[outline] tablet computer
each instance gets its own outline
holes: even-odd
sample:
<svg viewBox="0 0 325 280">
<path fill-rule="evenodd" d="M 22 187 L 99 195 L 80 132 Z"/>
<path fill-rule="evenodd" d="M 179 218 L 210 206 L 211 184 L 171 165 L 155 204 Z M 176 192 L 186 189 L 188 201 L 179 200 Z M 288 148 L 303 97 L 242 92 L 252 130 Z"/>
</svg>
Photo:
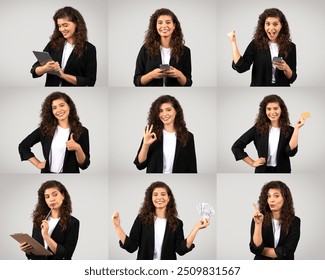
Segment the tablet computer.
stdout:
<svg viewBox="0 0 325 280">
<path fill-rule="evenodd" d="M 53 253 L 49 251 L 37 241 L 29 235 L 24 233 L 14 233 L 16 234 L 11 234 L 10 236 L 20 243 L 24 243 L 25 242 L 31 245 L 34 248 L 30 251 L 35 255 L 40 256 L 48 256 L 53 255 Z"/>
<path fill-rule="evenodd" d="M 41 66 L 45 65 L 47 62 L 52 61 L 53 61 L 53 60 L 49 53 L 47 52 L 41 51 L 43 52 L 39 51 L 33 51 L 34 54 Z M 53 71 L 48 73 L 49 74 L 60 76 L 60 73 L 58 72 Z"/>
</svg>

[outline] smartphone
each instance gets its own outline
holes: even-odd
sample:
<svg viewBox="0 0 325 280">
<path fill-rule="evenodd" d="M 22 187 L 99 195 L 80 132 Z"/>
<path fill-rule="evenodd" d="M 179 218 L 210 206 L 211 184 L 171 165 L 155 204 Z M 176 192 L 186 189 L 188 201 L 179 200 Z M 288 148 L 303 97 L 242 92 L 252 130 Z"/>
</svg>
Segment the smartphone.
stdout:
<svg viewBox="0 0 325 280">
<path fill-rule="evenodd" d="M 164 70 L 162 71 L 169 70 L 170 69 L 170 65 L 168 64 L 160 64 L 160 70 Z"/>
<path fill-rule="evenodd" d="M 273 57 L 273 62 L 282 62 L 283 61 L 282 57 Z"/>
</svg>

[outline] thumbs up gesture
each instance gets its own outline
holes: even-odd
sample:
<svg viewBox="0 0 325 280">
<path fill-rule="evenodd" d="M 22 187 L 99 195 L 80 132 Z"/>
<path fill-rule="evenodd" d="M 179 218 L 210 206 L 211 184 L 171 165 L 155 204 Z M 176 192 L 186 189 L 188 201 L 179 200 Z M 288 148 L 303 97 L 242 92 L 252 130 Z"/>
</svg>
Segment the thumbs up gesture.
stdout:
<svg viewBox="0 0 325 280">
<path fill-rule="evenodd" d="M 73 133 L 71 133 L 70 138 L 66 143 L 66 148 L 67 146 L 68 151 L 78 151 L 76 150 L 80 149 L 80 145 L 76 142 L 75 141 L 73 137 Z"/>
</svg>

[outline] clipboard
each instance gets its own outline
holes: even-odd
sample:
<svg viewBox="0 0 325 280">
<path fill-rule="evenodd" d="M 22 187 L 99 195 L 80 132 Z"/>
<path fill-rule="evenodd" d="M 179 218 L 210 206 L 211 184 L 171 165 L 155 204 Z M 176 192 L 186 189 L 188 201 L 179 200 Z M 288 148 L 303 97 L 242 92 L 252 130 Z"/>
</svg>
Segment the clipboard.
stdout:
<svg viewBox="0 0 325 280">
<path fill-rule="evenodd" d="M 53 253 L 49 251 L 37 241 L 30 236 L 30 235 L 23 233 L 14 233 L 16 234 L 11 234 L 10 236 L 20 243 L 24 243 L 25 242 L 31 245 L 33 248 L 30 252 L 37 256 L 49 256 L 53 255 Z"/>
<path fill-rule="evenodd" d="M 33 51 L 34 54 L 41 66 L 45 65 L 47 62 L 52 61 L 53 61 L 53 60 L 49 53 L 47 52 L 41 51 L 43 52 L 39 51 Z M 53 71 L 48 73 L 49 74 L 60 76 L 60 73 L 58 72 Z"/>
</svg>

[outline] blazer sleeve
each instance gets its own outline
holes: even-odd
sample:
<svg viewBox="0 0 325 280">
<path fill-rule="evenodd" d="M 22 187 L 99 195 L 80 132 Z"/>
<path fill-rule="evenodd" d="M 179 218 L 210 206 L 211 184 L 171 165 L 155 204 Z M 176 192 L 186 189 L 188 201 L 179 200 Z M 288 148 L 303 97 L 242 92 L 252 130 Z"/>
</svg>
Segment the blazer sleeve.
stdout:
<svg viewBox="0 0 325 280">
<path fill-rule="evenodd" d="M 80 226 L 79 220 L 73 217 L 72 216 L 68 226 L 66 233 L 65 241 L 61 244 L 57 243 L 57 249 L 56 254 L 55 254 L 58 259 L 71 259 L 77 244 L 79 233 L 79 224 Z"/>
<path fill-rule="evenodd" d="M 189 48 L 187 47 L 185 47 L 184 50 L 184 68 L 181 70 L 184 75 L 186 78 L 186 82 L 184 86 L 192 86 L 193 80 L 192 82 L 192 78 L 191 71 L 192 73 L 191 62 L 191 52 Z"/>
<path fill-rule="evenodd" d="M 146 74 L 145 71 L 146 55 L 146 51 L 144 46 L 142 46 L 138 54 L 136 61 L 136 66 L 135 70 L 134 79 L 133 81 L 135 86 L 143 86 L 141 83 L 141 77 Z"/>
<path fill-rule="evenodd" d="M 120 247 L 131 253 L 135 252 L 138 248 L 139 246 L 142 234 L 142 224 L 139 217 L 138 216 L 135 220 L 130 232 L 130 234 L 128 237 L 126 234 L 126 238 L 124 244 L 120 241 L 119 242 Z"/>
<path fill-rule="evenodd" d="M 189 143 L 188 142 L 190 154 L 189 157 L 189 168 L 188 173 L 197 173 L 197 165 L 196 154 L 195 149 L 194 136 L 191 132 L 190 134 Z"/>
<path fill-rule="evenodd" d="M 147 167 L 147 163 L 149 162 L 147 162 L 149 154 L 150 148 L 149 146 L 149 150 L 148 153 L 147 158 L 144 162 L 140 163 L 138 159 L 138 156 L 142 147 L 143 143 L 143 138 L 142 140 L 139 148 L 135 159 L 133 163 L 135 164 L 138 170 L 142 170 L 146 168 Z"/>
<path fill-rule="evenodd" d="M 96 81 L 97 71 L 97 62 L 96 51 L 96 47 L 88 42 L 87 43 L 83 56 L 84 55 L 85 62 L 86 66 L 85 70 L 84 75 L 78 75 L 76 76 L 77 82 L 77 86 L 94 86 Z"/>
<path fill-rule="evenodd" d="M 255 49 L 256 47 L 254 41 L 251 41 L 249 45 L 247 47 L 244 53 L 237 62 L 236 65 L 233 61 L 232 64 L 232 68 L 238 72 L 238 73 L 242 73 L 248 71 L 254 61 L 255 53 Z"/>
<path fill-rule="evenodd" d="M 188 239 L 184 239 L 183 224 L 184 223 L 180 220 L 179 219 L 179 223 L 176 229 L 175 236 L 176 234 L 176 238 L 175 251 L 181 256 L 191 251 L 195 246 L 193 243 L 189 249 L 186 245 Z"/>
<path fill-rule="evenodd" d="M 289 78 L 289 83 L 291 84 L 295 81 L 297 77 L 296 66 L 296 45 L 293 43 L 291 43 L 291 49 L 289 53 L 287 58 L 284 59 L 289 66 L 292 71 L 292 75 L 290 79 Z"/>
<path fill-rule="evenodd" d="M 286 147 L 285 148 L 285 152 L 287 156 L 291 157 L 295 156 L 298 150 L 298 145 L 296 148 L 292 149 L 291 148 L 289 144 L 290 141 L 293 133 L 294 132 L 294 128 L 290 126 L 290 134 L 288 138 L 287 139 Z"/>
<path fill-rule="evenodd" d="M 248 155 L 244 150 L 249 143 L 253 141 L 255 136 L 256 130 L 255 126 L 254 126 L 251 128 L 246 132 L 238 139 L 236 140 L 231 149 L 235 157 L 236 161 L 240 160 L 248 156 Z"/>
<path fill-rule="evenodd" d="M 35 144 L 41 141 L 41 132 L 40 128 L 38 128 L 35 130 L 30 134 L 19 144 L 18 148 L 21 160 L 23 161 L 33 157 L 35 156 L 31 149 Z"/>
<path fill-rule="evenodd" d="M 79 164 L 79 167 L 83 170 L 87 169 L 89 167 L 90 163 L 90 154 L 89 149 L 90 151 L 89 144 L 89 133 L 87 128 L 83 127 L 83 131 L 81 136 L 80 137 L 77 142 L 79 143 L 86 157 L 85 161 L 81 164 Z"/>
<path fill-rule="evenodd" d="M 292 225 L 289 230 L 288 234 L 284 243 L 283 246 L 279 246 L 275 248 L 276 256 L 277 254 L 279 260 L 287 259 L 288 256 L 292 256 L 294 253 L 298 244 L 298 242 L 300 238 L 300 227 L 301 223 L 300 218 L 296 217 L 295 218 Z M 281 234 L 283 234 L 282 232 L 281 230 Z"/>
</svg>

